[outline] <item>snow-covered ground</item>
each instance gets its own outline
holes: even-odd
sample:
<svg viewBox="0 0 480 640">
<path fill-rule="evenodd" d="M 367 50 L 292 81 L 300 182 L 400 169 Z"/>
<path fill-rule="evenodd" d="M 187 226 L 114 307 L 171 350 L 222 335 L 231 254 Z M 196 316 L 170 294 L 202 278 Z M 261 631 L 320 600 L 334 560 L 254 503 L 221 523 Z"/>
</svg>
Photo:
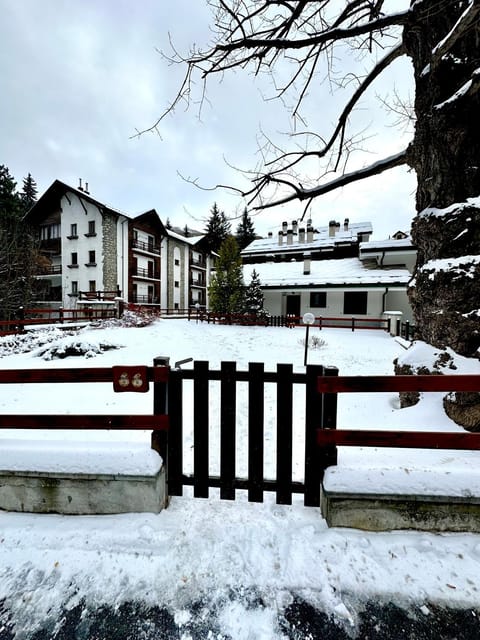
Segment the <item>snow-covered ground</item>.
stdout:
<svg viewBox="0 0 480 640">
<path fill-rule="evenodd" d="M 250 504 L 240 491 L 236 502 L 222 502 L 212 493 L 212 499 L 174 498 L 164 513 L 90 517 L 0 513 L 0 599 L 11 615 L 18 638 L 33 636 L 33 630 L 79 604 L 119 606 L 124 602 L 139 601 L 168 608 L 183 640 L 194 637 L 191 632 L 192 603 L 208 623 L 208 612 L 215 609 L 215 626 L 204 638 L 269 639 L 285 637 L 279 625 L 280 614 L 296 596 L 342 621 L 354 636 L 358 615 L 367 600 L 391 601 L 401 606 L 419 605 L 422 615 L 429 616 L 431 604 L 473 609 L 479 605 L 480 561 L 480 536 L 471 534 L 433 534 L 413 532 L 370 533 L 343 529 L 328 529 L 317 508 L 304 508 L 299 497 L 292 506 L 278 506 L 269 495 L 264 504 Z M 277 363 L 292 362 L 298 371 L 303 371 L 303 329 L 216 326 L 178 320 L 162 320 L 143 328 L 86 329 L 69 336 L 54 328 L 29 339 L 28 349 L 8 338 L 0 339 L 1 369 L 108 366 L 118 364 L 150 364 L 155 356 L 169 356 L 172 364 L 185 358 L 209 360 L 213 369 L 223 360 L 235 360 L 240 370 L 252 361 L 265 362 L 267 370 L 273 370 Z M 353 469 L 362 468 L 363 478 L 372 470 L 399 469 L 392 483 L 420 490 L 442 477 L 443 489 L 461 492 L 478 484 L 479 452 L 425 452 L 344 448 L 339 453 L 339 466 L 355 478 Z M 114 394 L 110 384 L 6 385 L 0 389 L 0 413 L 150 413 L 152 394 Z M 17 464 L 31 464 L 31 438 L 40 439 L 46 466 L 50 446 L 65 466 L 79 468 L 90 463 L 93 450 L 99 464 L 115 465 L 113 450 L 121 449 L 120 442 L 135 451 L 135 465 L 142 466 L 148 453 L 149 433 L 89 432 L 88 446 L 67 432 L 20 432 L 4 430 L 0 435 L 3 451 L 22 451 Z M 338 427 L 460 430 L 442 412 L 441 394 L 425 394 L 417 406 L 400 410 L 395 394 L 345 394 L 339 401 Z M 393 358 L 411 356 L 400 344 L 384 332 L 328 329 L 316 333 L 326 344 L 309 352 L 309 362 L 334 365 L 345 375 L 393 374 Z M 266 385 L 266 445 L 274 452 L 274 390 Z M 89 345 L 88 357 L 51 357 L 73 342 Z M 301 428 L 302 416 L 300 408 L 294 415 L 297 424 L 295 473 L 298 479 L 302 468 Z M 212 386 L 212 441 L 214 450 L 217 429 L 218 396 Z M 457 359 L 458 373 L 480 373 L 480 364 Z M 274 474 L 272 452 L 266 459 L 266 474 Z M 185 447 L 190 451 L 191 435 L 186 428 Z M 214 472 L 219 464 L 214 454 L 209 464 Z M 186 423 L 190 420 L 187 384 Z M 120 347 L 102 351 L 100 344 Z"/>
</svg>

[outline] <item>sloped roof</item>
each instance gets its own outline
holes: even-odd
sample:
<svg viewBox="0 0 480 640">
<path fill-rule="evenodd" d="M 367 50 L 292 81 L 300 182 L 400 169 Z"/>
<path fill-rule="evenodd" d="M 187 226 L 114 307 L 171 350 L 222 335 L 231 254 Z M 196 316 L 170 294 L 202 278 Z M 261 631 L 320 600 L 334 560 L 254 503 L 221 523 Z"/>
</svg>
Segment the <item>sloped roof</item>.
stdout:
<svg viewBox="0 0 480 640">
<path fill-rule="evenodd" d="M 370 222 L 350 222 L 346 230 L 342 223 L 333 237 L 329 235 L 329 226 L 322 227 L 314 229 L 312 241 L 299 243 L 297 234 L 293 239 L 292 244 L 288 245 L 285 235 L 281 246 L 278 241 L 278 237 L 264 238 L 255 240 L 242 250 L 241 255 L 246 257 L 254 254 L 283 253 L 318 250 L 332 248 L 339 245 L 358 243 L 358 234 L 372 233 L 372 226 Z"/>
<path fill-rule="evenodd" d="M 310 261 L 310 274 L 304 275 L 304 261 L 247 264 L 243 266 L 244 277 L 246 282 L 250 280 L 253 269 L 258 273 L 262 287 L 268 288 L 297 287 L 349 286 L 356 285 L 360 286 L 397 285 L 406 286 L 412 276 L 406 268 L 373 267 L 365 264 L 357 258 L 346 258 L 333 260 Z"/>
<path fill-rule="evenodd" d="M 55 180 L 40 197 L 27 213 L 25 219 L 33 221 L 45 211 L 51 209 L 55 206 L 59 206 L 61 197 L 68 192 L 75 194 L 80 198 L 102 209 L 121 216 L 131 219 L 130 215 L 120 210 L 99 201 L 83 190 L 68 185 L 59 180 Z"/>
</svg>

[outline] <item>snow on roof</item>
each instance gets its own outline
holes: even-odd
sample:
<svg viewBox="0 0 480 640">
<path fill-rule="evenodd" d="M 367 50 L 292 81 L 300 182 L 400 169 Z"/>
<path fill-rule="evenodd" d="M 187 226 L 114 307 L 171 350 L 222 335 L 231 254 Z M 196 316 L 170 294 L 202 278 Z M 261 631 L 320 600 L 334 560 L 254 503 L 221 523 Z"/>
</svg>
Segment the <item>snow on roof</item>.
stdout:
<svg viewBox="0 0 480 640">
<path fill-rule="evenodd" d="M 414 250 L 411 237 L 399 239 L 391 238 L 383 240 L 370 241 L 366 242 L 361 242 L 359 246 L 361 251 L 373 251 L 379 249 L 383 250 L 390 249 L 399 249 L 401 248 Z"/>
<path fill-rule="evenodd" d="M 304 261 L 247 264 L 243 266 L 245 280 L 248 281 L 254 268 L 258 274 L 263 287 L 299 286 L 358 285 L 370 285 L 375 284 L 390 285 L 395 284 L 406 285 L 412 276 L 406 268 L 370 268 L 366 266 L 357 258 L 347 258 L 343 259 L 311 261 L 309 275 L 304 275 Z"/>
<path fill-rule="evenodd" d="M 186 243 L 190 245 L 194 245 L 198 243 L 201 239 L 205 237 L 204 235 L 199 235 L 191 236 L 187 237 L 170 229 L 167 229 L 168 236 L 174 239 L 179 240 Z"/>
<path fill-rule="evenodd" d="M 294 235 L 292 244 L 288 244 L 285 236 L 282 245 L 279 244 L 278 237 L 272 237 L 255 240 L 251 243 L 242 251 L 242 255 L 247 255 L 256 253 L 285 252 L 304 250 L 311 250 L 330 247 L 344 243 L 354 243 L 358 242 L 358 234 L 372 233 L 372 226 L 370 222 L 360 222 L 356 223 L 349 223 L 346 230 L 343 223 L 338 227 L 334 236 L 329 236 L 329 227 L 327 226 L 315 229 L 313 233 L 313 241 L 306 242 L 307 236 L 305 232 L 305 242 L 298 242 L 298 235 Z"/>
</svg>

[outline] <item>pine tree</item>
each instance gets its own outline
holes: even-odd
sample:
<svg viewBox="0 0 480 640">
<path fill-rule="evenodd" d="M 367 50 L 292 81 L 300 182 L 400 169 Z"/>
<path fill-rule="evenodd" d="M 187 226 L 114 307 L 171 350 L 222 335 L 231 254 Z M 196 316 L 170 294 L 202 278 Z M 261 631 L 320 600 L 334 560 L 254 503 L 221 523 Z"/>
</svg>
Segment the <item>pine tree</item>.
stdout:
<svg viewBox="0 0 480 640">
<path fill-rule="evenodd" d="M 16 183 L 8 168 L 4 165 L 0 165 L 0 216 L 2 220 L 7 220 L 18 217 L 20 216 L 22 211 L 21 200 L 16 190 Z"/>
<path fill-rule="evenodd" d="M 22 204 L 23 212 L 25 213 L 34 205 L 37 200 L 37 187 L 36 183 L 29 172 L 27 176 L 23 181 L 23 187 L 22 191 L 20 195 L 20 199 Z"/>
<path fill-rule="evenodd" d="M 32 232 L 28 228 L 23 221 L 23 209 L 21 197 L 16 190 L 16 183 L 6 166 L 0 164 L 0 319 L 10 319 L 15 318 L 19 307 L 28 305 L 31 299 L 37 258 L 37 243 Z"/>
<path fill-rule="evenodd" d="M 247 246 L 254 240 L 256 236 L 253 223 L 248 213 L 246 207 L 243 213 L 241 221 L 237 227 L 236 238 L 241 252 L 246 246 Z"/>
<path fill-rule="evenodd" d="M 206 237 L 206 246 L 209 251 L 218 252 L 222 243 L 224 242 L 229 235 L 231 226 L 226 217 L 224 212 L 219 210 L 217 203 L 214 203 L 210 212 L 210 217 L 207 222 L 205 233 Z"/>
<path fill-rule="evenodd" d="M 261 284 L 259 276 L 255 269 L 252 271 L 250 284 L 246 287 L 245 294 L 245 311 L 254 312 L 261 315 L 263 311 L 264 297 L 263 293 L 261 289 Z"/>
<path fill-rule="evenodd" d="M 222 244 L 219 250 L 219 255 L 216 264 L 216 270 L 211 280 L 209 288 L 209 305 L 212 312 L 225 314 L 242 312 L 244 308 L 245 288 L 243 279 L 242 262 L 240 256 L 238 245 L 234 237 L 228 236 Z"/>
</svg>

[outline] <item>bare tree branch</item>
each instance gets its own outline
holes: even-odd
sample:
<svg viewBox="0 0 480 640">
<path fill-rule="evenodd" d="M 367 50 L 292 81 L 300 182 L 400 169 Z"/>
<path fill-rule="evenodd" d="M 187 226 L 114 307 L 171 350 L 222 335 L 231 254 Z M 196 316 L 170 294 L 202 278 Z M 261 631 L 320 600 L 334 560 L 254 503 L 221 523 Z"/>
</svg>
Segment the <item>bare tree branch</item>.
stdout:
<svg viewBox="0 0 480 640">
<path fill-rule="evenodd" d="M 392 168 L 406 164 L 407 160 L 407 149 L 399 153 L 379 161 L 367 167 L 344 175 L 328 183 L 308 189 L 302 189 L 293 183 L 268 176 L 263 177 L 265 183 L 280 183 L 291 187 L 294 191 L 294 193 L 269 203 L 253 207 L 253 209 L 264 209 L 288 203 L 294 200 L 303 200 L 315 198 L 352 183 L 381 173 Z M 261 182 L 257 190 L 264 187 Z"/>
</svg>

